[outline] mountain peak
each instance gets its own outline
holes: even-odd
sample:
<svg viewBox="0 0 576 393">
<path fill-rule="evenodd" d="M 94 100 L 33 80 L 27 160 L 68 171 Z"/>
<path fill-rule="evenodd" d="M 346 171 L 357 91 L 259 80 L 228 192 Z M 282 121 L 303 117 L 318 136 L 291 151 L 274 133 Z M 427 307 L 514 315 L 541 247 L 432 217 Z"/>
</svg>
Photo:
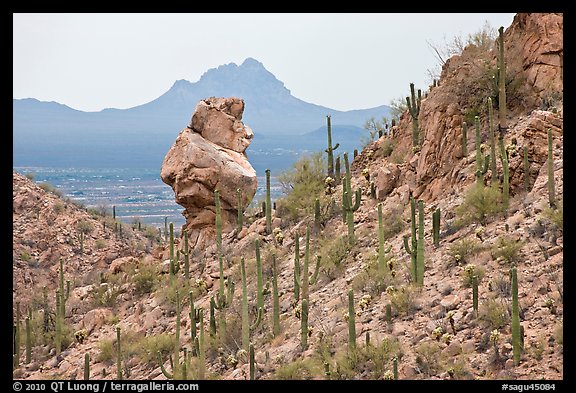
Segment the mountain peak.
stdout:
<svg viewBox="0 0 576 393">
<path fill-rule="evenodd" d="M 259 68 L 265 68 L 263 64 L 257 60 L 251 57 L 247 57 L 240 66 L 240 67 L 247 68 L 249 67 L 254 68 L 258 67 Z"/>
</svg>

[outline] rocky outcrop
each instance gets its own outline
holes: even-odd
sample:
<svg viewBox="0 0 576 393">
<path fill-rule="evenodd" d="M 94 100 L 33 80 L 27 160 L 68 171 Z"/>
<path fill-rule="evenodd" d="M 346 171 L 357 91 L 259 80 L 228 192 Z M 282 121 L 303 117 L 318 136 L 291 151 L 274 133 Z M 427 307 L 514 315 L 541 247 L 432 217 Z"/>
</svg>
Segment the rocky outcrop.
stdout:
<svg viewBox="0 0 576 393">
<path fill-rule="evenodd" d="M 468 45 L 461 54 L 451 57 L 443 67 L 439 85 L 423 93 L 419 116 L 422 144 L 419 151 L 412 151 L 411 116 L 406 111 L 402 116 L 399 124 L 392 129 L 395 159 L 401 161 L 399 178 L 392 187 L 408 183 L 415 197 L 430 202 L 462 188 L 474 179 L 474 156 L 475 148 L 474 115 L 479 114 L 482 143 L 488 143 L 489 132 L 488 128 L 487 97 L 492 97 L 495 103 L 498 95 L 490 81 L 496 69 L 496 46 L 489 43 L 484 47 Z M 563 18 L 561 14 L 517 14 L 512 24 L 504 33 L 508 77 L 510 81 L 507 85 L 508 130 L 504 137 L 505 144 L 515 146 L 515 152 L 510 160 L 510 185 L 512 194 L 523 187 L 524 169 L 522 157 L 523 147 L 527 146 L 531 183 L 547 158 L 547 129 L 551 128 L 556 139 L 562 135 L 562 96 Z M 468 157 L 462 157 L 462 130 L 464 120 L 468 123 L 467 145 Z M 387 187 L 377 194 L 380 201 L 393 192 L 393 188 Z M 379 175 L 385 170 L 379 167 L 368 170 L 378 179 L 385 179 Z M 352 167 L 364 170 L 363 160 L 355 161 Z M 498 106 L 494 105 L 494 124 L 497 124 Z M 376 151 L 383 142 L 378 140 L 370 149 Z M 502 175 L 501 161 L 497 159 L 498 176 Z M 489 182 L 490 170 L 484 179 Z"/>
<path fill-rule="evenodd" d="M 237 215 L 237 189 L 241 190 L 244 208 L 250 203 L 257 190 L 256 173 L 247 158 L 245 152 L 253 137 L 253 131 L 241 122 L 245 102 L 239 98 L 212 98 L 199 101 L 188 127 L 182 130 L 163 161 L 161 172 L 161 179 L 173 188 L 175 194 L 176 202 L 185 208 L 183 214 L 186 219 L 185 227 L 188 231 L 192 245 L 201 246 L 214 241 L 215 205 L 214 190 L 220 190 L 223 231 L 231 230 Z"/>
</svg>

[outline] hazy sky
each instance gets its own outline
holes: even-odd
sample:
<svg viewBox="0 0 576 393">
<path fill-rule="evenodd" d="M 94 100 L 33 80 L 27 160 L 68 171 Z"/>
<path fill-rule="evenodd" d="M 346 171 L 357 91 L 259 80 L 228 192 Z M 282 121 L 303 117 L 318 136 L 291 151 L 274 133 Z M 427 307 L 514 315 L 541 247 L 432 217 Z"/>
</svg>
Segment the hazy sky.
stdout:
<svg viewBox="0 0 576 393">
<path fill-rule="evenodd" d="M 339 110 L 362 109 L 390 103 L 390 99 L 407 96 L 410 81 L 423 90 L 430 84 L 427 69 L 438 68 L 436 58 L 426 41 L 440 45 L 457 35 L 465 36 L 480 29 L 487 20 L 493 28 L 509 26 L 515 14 L 360 14 L 315 14 L 13 14 L 13 98 L 33 97 L 45 101 L 56 101 L 80 110 L 97 111 L 106 108 L 128 108 L 151 101 L 169 89 L 176 79 L 185 79 L 195 83 L 207 69 L 232 62 L 239 64 L 247 57 L 252 57 L 262 62 L 297 98 Z"/>
</svg>

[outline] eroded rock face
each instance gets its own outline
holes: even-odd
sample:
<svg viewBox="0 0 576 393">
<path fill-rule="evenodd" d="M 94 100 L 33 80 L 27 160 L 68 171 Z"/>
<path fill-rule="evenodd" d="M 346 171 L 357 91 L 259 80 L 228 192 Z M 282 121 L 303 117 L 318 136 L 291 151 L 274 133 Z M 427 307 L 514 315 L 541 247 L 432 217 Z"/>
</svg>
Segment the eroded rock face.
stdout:
<svg viewBox="0 0 576 393">
<path fill-rule="evenodd" d="M 215 202 L 214 191 L 219 189 L 222 214 L 223 232 L 229 231 L 233 227 L 237 214 L 237 197 L 236 190 L 240 189 L 242 193 L 242 202 L 245 207 L 250 203 L 256 193 L 257 183 L 256 173 L 247 158 L 245 152 L 253 137 L 253 131 L 241 121 L 245 102 L 239 98 L 211 98 L 200 101 L 197 105 L 189 125 L 182 130 L 164 159 L 161 171 L 161 177 L 164 182 L 172 187 L 175 193 L 176 202 L 185 208 L 183 214 L 186 219 L 185 227 L 188 231 L 192 245 L 199 246 L 214 242 L 215 236 Z"/>
</svg>

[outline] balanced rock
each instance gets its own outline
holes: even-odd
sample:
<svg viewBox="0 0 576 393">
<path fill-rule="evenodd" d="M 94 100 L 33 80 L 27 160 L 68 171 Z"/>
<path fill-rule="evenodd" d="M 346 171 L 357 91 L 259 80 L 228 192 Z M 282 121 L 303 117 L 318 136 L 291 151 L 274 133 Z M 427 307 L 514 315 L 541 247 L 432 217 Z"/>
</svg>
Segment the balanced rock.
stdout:
<svg viewBox="0 0 576 393">
<path fill-rule="evenodd" d="M 188 231 L 193 246 L 201 246 L 213 243 L 215 238 L 215 190 L 219 190 L 221 207 L 223 232 L 231 230 L 237 217 L 237 189 L 241 190 L 243 208 L 251 202 L 256 192 L 257 184 L 256 172 L 249 162 L 245 153 L 254 135 L 251 129 L 241 121 L 245 102 L 239 98 L 212 98 L 199 101 L 189 125 L 182 130 L 165 157 L 161 169 L 161 179 L 173 188 L 176 202 L 185 208 L 183 214 L 186 219 L 185 227 Z"/>
</svg>

